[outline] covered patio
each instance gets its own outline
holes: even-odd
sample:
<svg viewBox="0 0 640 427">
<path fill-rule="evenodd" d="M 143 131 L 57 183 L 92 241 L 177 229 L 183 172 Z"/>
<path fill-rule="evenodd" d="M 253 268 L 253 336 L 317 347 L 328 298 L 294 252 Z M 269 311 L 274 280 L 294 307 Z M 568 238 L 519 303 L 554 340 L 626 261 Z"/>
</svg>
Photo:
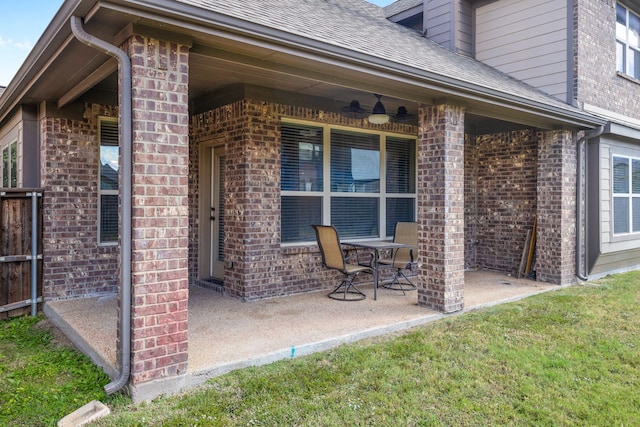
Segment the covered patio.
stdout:
<svg viewBox="0 0 640 427">
<path fill-rule="evenodd" d="M 449 316 L 436 311 L 418 306 L 417 292 L 408 292 L 405 296 L 400 292 L 379 288 L 378 299 L 374 301 L 372 284 L 360 286 L 367 295 L 365 300 L 352 303 L 340 302 L 327 298 L 326 291 L 320 291 L 248 302 L 224 296 L 213 290 L 190 286 L 188 368 L 183 387 L 191 387 L 204 382 L 209 378 L 240 368 L 266 364 L 283 359 L 301 356 L 329 349 L 342 344 L 404 330 Z M 117 375 L 116 347 L 117 325 L 117 301 L 115 296 L 47 302 L 44 312 L 74 343 L 84 353 L 113 377 Z M 558 288 L 557 286 L 526 279 L 518 279 L 504 273 L 479 270 L 465 272 L 465 312 L 516 300 Z"/>
</svg>

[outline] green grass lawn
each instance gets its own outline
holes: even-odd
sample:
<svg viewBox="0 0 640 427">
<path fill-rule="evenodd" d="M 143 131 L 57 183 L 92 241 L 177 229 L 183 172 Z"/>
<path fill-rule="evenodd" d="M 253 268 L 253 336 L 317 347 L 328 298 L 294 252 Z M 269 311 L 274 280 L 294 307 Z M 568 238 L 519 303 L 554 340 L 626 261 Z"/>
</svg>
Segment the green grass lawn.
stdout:
<svg viewBox="0 0 640 427">
<path fill-rule="evenodd" d="M 407 333 L 365 341 L 309 356 L 279 362 L 266 366 L 241 370 L 210 380 L 205 386 L 182 396 L 158 399 L 152 403 L 135 406 L 121 397 L 108 399 L 113 414 L 99 421 L 98 426 L 144 426 L 297 425 L 320 426 L 369 425 L 437 425 L 640 426 L 640 272 L 611 276 L 589 285 L 571 287 L 543 294 L 520 301 L 457 316 L 413 329 Z M 0 402 L 0 426 L 24 419 L 23 425 L 32 425 L 34 409 L 23 403 L 25 396 L 34 396 L 31 374 L 18 373 L 11 360 L 22 356 L 7 356 L 20 351 L 4 331 L 0 341 L 0 394 L 14 396 L 13 403 Z M 57 399 L 68 399 L 67 394 L 74 394 L 78 406 L 100 396 L 101 390 L 70 385 L 62 372 L 48 381 L 58 384 Z M 90 377 L 85 383 L 104 385 L 108 380 L 87 366 L 79 372 L 78 378 Z M 60 363 L 68 368 L 86 365 L 83 358 L 68 355 Z M 49 359 L 52 351 L 44 338 L 38 359 Z M 55 414 L 56 406 L 43 400 L 36 410 Z M 0 324 L 5 330 L 28 322 L 18 320 Z M 49 424 L 56 416 L 50 415 L 40 424 Z M 58 418 L 66 414 L 66 409 L 58 413 Z"/>
</svg>

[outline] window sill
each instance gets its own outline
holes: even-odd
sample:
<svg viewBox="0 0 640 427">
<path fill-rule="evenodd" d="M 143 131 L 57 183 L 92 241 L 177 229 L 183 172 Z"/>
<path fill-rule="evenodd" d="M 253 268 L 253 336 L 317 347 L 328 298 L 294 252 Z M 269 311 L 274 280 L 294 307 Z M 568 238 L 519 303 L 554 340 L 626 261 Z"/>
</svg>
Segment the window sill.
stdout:
<svg viewBox="0 0 640 427">
<path fill-rule="evenodd" d="M 632 233 L 620 234 L 612 234 L 611 239 L 611 243 L 615 243 L 640 240 L 640 233 L 636 232 Z"/>
<path fill-rule="evenodd" d="M 640 85 L 640 80 L 633 77 L 622 72 L 618 71 L 616 73 L 618 77 L 622 78 L 636 84 Z"/>
<path fill-rule="evenodd" d="M 307 243 L 303 243 L 297 244 L 293 243 L 281 246 L 281 251 L 282 255 L 293 255 L 309 253 L 314 253 L 319 252 L 319 248 L 318 248 L 317 244 L 313 243 L 305 242 Z"/>
</svg>

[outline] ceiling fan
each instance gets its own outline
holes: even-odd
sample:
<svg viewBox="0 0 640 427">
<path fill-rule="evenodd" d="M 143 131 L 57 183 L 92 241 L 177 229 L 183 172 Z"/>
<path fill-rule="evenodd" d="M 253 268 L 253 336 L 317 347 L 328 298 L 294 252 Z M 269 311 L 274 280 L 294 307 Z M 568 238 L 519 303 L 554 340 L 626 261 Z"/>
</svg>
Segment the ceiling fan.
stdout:
<svg viewBox="0 0 640 427">
<path fill-rule="evenodd" d="M 398 109 L 397 114 L 388 114 L 384 106 L 381 101 L 382 95 L 374 94 L 377 99 L 372 111 L 369 112 L 361 108 L 359 101 L 355 100 L 351 101 L 350 105 L 341 108 L 341 113 L 346 116 L 351 118 L 360 119 L 367 118 L 370 123 L 375 124 L 384 124 L 390 121 L 401 123 L 408 123 L 415 120 L 416 116 L 408 113 L 407 108 L 401 105 Z"/>
</svg>

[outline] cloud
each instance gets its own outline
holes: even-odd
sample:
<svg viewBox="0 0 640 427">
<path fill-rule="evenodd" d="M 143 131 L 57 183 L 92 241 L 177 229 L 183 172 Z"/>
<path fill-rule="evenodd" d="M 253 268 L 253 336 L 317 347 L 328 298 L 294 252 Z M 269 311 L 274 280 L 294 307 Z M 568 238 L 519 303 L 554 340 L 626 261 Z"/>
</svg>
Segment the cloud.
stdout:
<svg viewBox="0 0 640 427">
<path fill-rule="evenodd" d="M 33 48 L 33 44 L 28 41 L 19 42 L 15 41 L 11 38 L 4 38 L 0 35 L 0 48 L 5 49 L 15 48 L 16 49 L 29 51 Z"/>
</svg>

